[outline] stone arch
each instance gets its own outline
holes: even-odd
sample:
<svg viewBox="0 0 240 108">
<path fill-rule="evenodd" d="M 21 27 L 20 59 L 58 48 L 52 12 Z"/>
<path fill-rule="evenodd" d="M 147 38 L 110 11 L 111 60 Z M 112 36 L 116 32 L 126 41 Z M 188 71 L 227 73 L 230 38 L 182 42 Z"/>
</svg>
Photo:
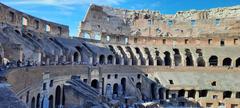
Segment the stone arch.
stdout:
<svg viewBox="0 0 240 108">
<path fill-rule="evenodd" d="M 96 89 L 100 88 L 99 87 L 99 83 L 98 80 L 94 79 L 93 81 L 92 79 L 91 86 L 92 87 Z"/>
<path fill-rule="evenodd" d="M 75 63 L 77 63 L 79 60 L 79 53 L 77 52 L 76 51 L 73 55 L 74 59 L 73 57 Z"/>
<path fill-rule="evenodd" d="M 144 59 L 140 49 L 137 47 L 135 47 L 136 53 L 140 56 L 141 60 L 139 61 L 141 61 L 141 65 L 146 65 L 146 60 Z"/>
<path fill-rule="evenodd" d="M 218 57 L 214 55 L 210 57 L 209 60 L 209 65 L 212 66 L 217 66 L 218 64 Z"/>
<path fill-rule="evenodd" d="M 151 83 L 151 96 L 154 101 L 156 98 L 155 90 L 156 88 L 156 83 Z"/>
<path fill-rule="evenodd" d="M 116 82 L 113 86 L 113 94 L 116 94 L 118 97 L 118 91 L 119 87 L 117 83 Z"/>
<path fill-rule="evenodd" d="M 123 56 L 124 60 L 124 65 L 128 65 L 128 58 L 126 54 L 126 53 L 121 46 L 117 46 L 117 47 L 120 51 Z"/>
<path fill-rule="evenodd" d="M 55 92 L 55 107 L 57 108 L 61 106 L 61 87 L 59 86 L 57 86 Z"/>
<path fill-rule="evenodd" d="M 107 57 L 108 63 L 109 64 L 113 64 L 113 57 L 114 56 L 110 55 Z"/>
<path fill-rule="evenodd" d="M 160 52 L 159 51 L 155 51 L 157 63 L 157 66 L 162 66 L 163 62 L 160 56 Z"/>
<path fill-rule="evenodd" d="M 99 58 L 99 64 L 104 64 L 105 62 L 105 56 L 104 55 L 100 55 Z"/>
<path fill-rule="evenodd" d="M 182 89 L 178 91 L 178 97 L 184 97 L 185 95 L 185 91 L 186 90 Z"/>
<path fill-rule="evenodd" d="M 166 51 L 165 53 L 164 51 L 165 57 L 164 58 L 164 62 L 165 66 L 171 66 L 171 61 L 170 52 Z"/>
<path fill-rule="evenodd" d="M 149 63 L 149 65 L 154 65 L 153 57 L 152 56 L 149 49 L 148 48 L 144 48 L 144 50 L 148 57 Z"/>
<path fill-rule="evenodd" d="M 192 54 L 190 50 L 188 49 L 185 50 L 186 54 L 185 53 L 186 57 L 186 66 L 194 66 L 194 64 Z"/>
<path fill-rule="evenodd" d="M 205 62 L 203 58 L 204 57 L 198 57 L 197 60 L 197 66 L 200 67 L 204 67 L 205 66 Z"/>
<path fill-rule="evenodd" d="M 225 58 L 223 61 L 223 66 L 231 66 L 232 60 L 231 58 Z"/>
<path fill-rule="evenodd" d="M 90 63 L 90 57 L 92 56 L 90 52 L 89 53 L 86 47 L 75 46 L 77 47 L 75 47 L 79 53 L 79 57 L 81 58 L 79 58 L 81 62 L 87 64 L 85 63 Z"/>
<path fill-rule="evenodd" d="M 54 105 L 53 99 L 53 95 L 50 95 L 48 99 L 49 103 L 49 107 L 47 108 L 53 108 L 53 103 Z"/>
<path fill-rule="evenodd" d="M 136 88 L 138 88 L 141 92 L 142 86 L 141 82 L 137 82 L 139 83 L 136 83 Z"/>
<path fill-rule="evenodd" d="M 180 54 L 179 49 L 173 49 L 174 53 L 174 60 L 175 66 L 179 66 L 181 64 L 182 60 L 182 58 Z"/>
<path fill-rule="evenodd" d="M 36 108 L 40 108 L 41 104 L 40 106 L 40 94 L 38 94 L 37 97 L 36 104 Z"/>
<path fill-rule="evenodd" d="M 164 89 L 163 88 L 159 88 L 158 91 L 159 99 L 162 100 L 164 99 Z"/>
<path fill-rule="evenodd" d="M 120 59 L 121 59 L 120 55 L 117 54 L 113 46 L 111 45 L 108 46 L 110 50 L 110 52 L 111 50 L 114 55 L 115 53 L 116 63 L 116 64 L 120 64 L 121 63 Z"/>
<path fill-rule="evenodd" d="M 126 50 L 130 53 L 132 60 L 132 65 L 137 65 L 137 61 L 138 63 L 137 59 L 132 50 L 128 45 L 126 48 Z"/>
<path fill-rule="evenodd" d="M 237 60 L 236 58 L 236 67 L 239 67 L 240 65 L 240 56 Z"/>
<path fill-rule="evenodd" d="M 35 97 L 32 97 L 31 104 L 31 108 L 35 108 L 35 102 L 36 104 L 35 100 Z"/>
<path fill-rule="evenodd" d="M 124 95 L 126 91 L 126 78 L 122 78 L 121 80 L 121 84 L 123 92 Z"/>
</svg>

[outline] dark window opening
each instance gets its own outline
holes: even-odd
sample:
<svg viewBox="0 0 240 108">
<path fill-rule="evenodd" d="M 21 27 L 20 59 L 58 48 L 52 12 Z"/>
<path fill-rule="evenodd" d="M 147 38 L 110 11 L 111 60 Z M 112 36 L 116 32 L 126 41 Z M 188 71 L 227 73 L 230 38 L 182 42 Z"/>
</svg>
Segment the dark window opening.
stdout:
<svg viewBox="0 0 240 108">
<path fill-rule="evenodd" d="M 206 90 L 200 90 L 199 93 L 199 97 L 207 97 L 207 95 L 208 91 Z"/>
<path fill-rule="evenodd" d="M 111 75 L 107 75 L 107 79 L 111 79 Z"/>
<path fill-rule="evenodd" d="M 223 40 L 221 40 L 220 43 L 221 46 L 224 46 L 225 45 L 225 41 Z"/>
<path fill-rule="evenodd" d="M 208 44 L 211 45 L 212 43 L 212 39 L 208 39 Z"/>
<path fill-rule="evenodd" d="M 223 94 L 223 99 L 227 98 L 231 98 L 232 92 L 230 91 L 224 91 Z"/>
<path fill-rule="evenodd" d="M 48 86 L 53 87 L 53 79 L 52 81 L 51 79 L 50 84 L 50 85 Z"/>
<path fill-rule="evenodd" d="M 216 81 L 214 81 L 210 84 L 213 86 L 216 86 Z"/>
<path fill-rule="evenodd" d="M 196 91 L 195 90 L 191 90 L 189 91 L 188 92 L 188 97 L 191 98 L 189 97 L 194 98 L 195 98 Z"/>
<path fill-rule="evenodd" d="M 209 65 L 212 66 L 217 66 L 218 64 L 218 57 L 216 56 L 211 56 L 209 59 Z"/>
<path fill-rule="evenodd" d="M 181 89 L 180 91 L 179 89 L 178 96 L 179 97 L 184 97 L 185 93 L 185 90 Z"/>
<path fill-rule="evenodd" d="M 118 74 L 115 74 L 115 79 L 117 79 L 118 78 Z"/>
<path fill-rule="evenodd" d="M 137 77 L 139 80 L 141 78 L 141 74 L 138 74 Z"/>
<path fill-rule="evenodd" d="M 163 39 L 163 44 L 166 44 L 166 39 Z"/>
<path fill-rule="evenodd" d="M 169 82 L 171 85 L 174 84 L 173 80 L 169 80 Z"/>
</svg>

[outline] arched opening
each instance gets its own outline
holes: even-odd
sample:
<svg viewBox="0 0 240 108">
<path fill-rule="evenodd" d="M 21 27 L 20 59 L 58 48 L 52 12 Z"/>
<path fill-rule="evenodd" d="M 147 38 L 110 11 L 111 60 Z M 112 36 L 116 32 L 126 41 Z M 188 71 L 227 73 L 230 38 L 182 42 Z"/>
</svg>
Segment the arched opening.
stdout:
<svg viewBox="0 0 240 108">
<path fill-rule="evenodd" d="M 206 90 L 200 90 L 199 93 L 199 97 L 207 97 L 208 91 Z"/>
<path fill-rule="evenodd" d="M 223 61 L 223 66 L 231 66 L 232 60 L 231 58 L 225 58 Z"/>
<path fill-rule="evenodd" d="M 141 65 L 146 65 L 146 62 L 142 55 L 142 54 L 139 48 L 137 46 L 135 49 L 137 54 L 140 56 L 141 60 Z"/>
<path fill-rule="evenodd" d="M 152 56 L 148 48 L 144 48 L 146 54 L 147 54 L 149 62 L 149 65 L 154 65 L 153 57 Z"/>
<path fill-rule="evenodd" d="M 165 66 L 171 66 L 171 60 L 170 53 L 167 51 L 163 53 L 165 54 L 164 60 Z"/>
<path fill-rule="evenodd" d="M 53 96 L 52 94 L 49 98 L 49 107 L 47 108 L 53 108 Z"/>
<path fill-rule="evenodd" d="M 182 59 L 180 53 L 178 49 L 173 49 L 174 53 L 175 51 L 174 58 L 175 66 L 179 66 L 181 64 L 182 60 L 180 59 Z"/>
<path fill-rule="evenodd" d="M 240 65 L 240 59 L 239 57 L 236 61 L 236 67 L 239 67 Z"/>
<path fill-rule="evenodd" d="M 141 92 L 141 86 L 142 86 L 140 82 L 139 81 L 136 85 L 136 89 L 137 87 Z"/>
<path fill-rule="evenodd" d="M 40 108 L 40 94 L 37 95 L 36 108 Z"/>
<path fill-rule="evenodd" d="M 198 67 L 204 67 L 205 66 L 205 62 L 203 58 L 204 57 L 198 57 L 197 62 Z"/>
<path fill-rule="evenodd" d="M 107 59 L 108 59 L 108 64 L 113 64 L 113 56 L 111 55 L 109 55 Z"/>
<path fill-rule="evenodd" d="M 130 47 L 126 47 L 126 50 L 130 53 L 132 60 L 132 65 L 137 65 L 137 61 L 138 63 L 137 59 L 134 54 L 131 48 Z"/>
<path fill-rule="evenodd" d="M 74 55 L 74 62 L 77 63 L 79 59 L 79 55 L 78 52 L 75 52 Z"/>
<path fill-rule="evenodd" d="M 126 88 L 126 78 L 122 78 L 121 80 L 121 84 L 123 92 L 123 94 L 125 94 Z"/>
<path fill-rule="evenodd" d="M 155 91 L 156 87 L 156 83 L 151 83 L 151 91 L 152 99 L 155 100 L 156 98 Z"/>
<path fill-rule="evenodd" d="M 163 101 L 164 97 L 164 89 L 163 88 L 159 88 L 158 92 L 159 96 L 159 99 L 162 99 Z"/>
<path fill-rule="evenodd" d="M 105 62 L 105 56 L 104 55 L 100 55 L 99 59 L 99 63 L 102 64 L 106 63 Z"/>
<path fill-rule="evenodd" d="M 160 52 L 159 51 L 155 51 L 157 63 L 157 66 L 161 66 L 162 64 L 162 60 L 160 56 Z"/>
<path fill-rule="evenodd" d="M 184 97 L 185 93 L 185 91 L 186 90 L 183 89 L 179 90 L 178 95 L 178 97 Z"/>
<path fill-rule="evenodd" d="M 124 65 L 128 65 L 128 58 L 126 54 L 126 53 L 121 46 L 117 46 L 118 50 L 120 51 L 123 56 L 124 60 Z"/>
<path fill-rule="evenodd" d="M 61 87 L 59 86 L 57 86 L 55 93 L 55 107 L 58 108 L 61 106 Z"/>
<path fill-rule="evenodd" d="M 195 90 L 192 90 L 188 91 L 188 98 L 195 98 L 196 91 Z"/>
<path fill-rule="evenodd" d="M 35 108 L 35 97 L 33 97 L 31 103 L 31 108 Z"/>
<path fill-rule="evenodd" d="M 227 98 L 231 98 L 232 92 L 230 91 L 224 91 L 223 94 L 223 99 Z"/>
<path fill-rule="evenodd" d="M 93 81 L 92 79 L 91 86 L 92 87 L 96 89 L 98 89 L 99 85 L 98 80 L 94 79 Z"/>
<path fill-rule="evenodd" d="M 211 56 L 209 59 L 209 65 L 212 66 L 217 66 L 218 64 L 218 57 L 214 55 L 215 56 Z"/>
<path fill-rule="evenodd" d="M 109 49 L 113 52 L 114 55 L 115 53 L 116 63 L 116 64 L 120 64 L 120 57 L 116 52 L 113 47 L 114 46 L 109 45 Z"/>
<path fill-rule="evenodd" d="M 113 86 L 113 94 L 117 96 L 118 96 L 118 84 L 116 82 Z"/>
<path fill-rule="evenodd" d="M 186 66 L 193 66 L 194 64 L 193 65 L 193 60 L 191 52 L 189 49 L 187 49 L 185 50 L 186 54 Z"/>
</svg>

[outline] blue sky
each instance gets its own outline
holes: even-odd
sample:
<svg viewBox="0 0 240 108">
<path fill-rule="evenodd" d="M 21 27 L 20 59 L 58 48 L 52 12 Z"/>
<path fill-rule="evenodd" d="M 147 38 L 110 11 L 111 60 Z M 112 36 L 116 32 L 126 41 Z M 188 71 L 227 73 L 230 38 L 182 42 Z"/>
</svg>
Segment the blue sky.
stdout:
<svg viewBox="0 0 240 108">
<path fill-rule="evenodd" d="M 82 21 L 85 15 L 91 1 L 96 4 L 103 5 L 111 6 L 113 7 L 131 9 L 144 9 L 157 10 L 164 14 L 173 14 L 177 12 L 177 11 L 195 9 L 206 9 L 218 7 L 232 6 L 236 5 L 240 5 L 240 0 L 0 0 L 0 2 L 12 7 L 16 9 L 32 15 L 43 19 L 67 25 L 70 27 L 70 35 L 74 37 L 77 33 L 77 29 L 79 25 L 80 21 Z"/>
</svg>

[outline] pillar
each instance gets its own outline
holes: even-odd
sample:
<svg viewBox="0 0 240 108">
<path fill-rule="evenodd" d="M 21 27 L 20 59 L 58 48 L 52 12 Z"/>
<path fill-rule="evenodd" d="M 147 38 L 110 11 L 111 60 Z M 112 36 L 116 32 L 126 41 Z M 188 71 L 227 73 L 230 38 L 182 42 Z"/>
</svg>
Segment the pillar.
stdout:
<svg viewBox="0 0 240 108">
<path fill-rule="evenodd" d="M 144 65 L 149 66 L 149 59 L 147 58 L 146 57 L 145 62 L 146 64 Z"/>
<path fill-rule="evenodd" d="M 198 100 L 199 98 L 199 91 L 196 90 L 195 95 L 195 100 Z"/>
<path fill-rule="evenodd" d="M 130 58 L 128 58 L 128 65 L 130 65 L 131 67 L 132 63 L 132 59 Z"/>
<path fill-rule="evenodd" d="M 188 91 L 185 91 L 184 96 L 184 98 L 188 98 Z"/>
<path fill-rule="evenodd" d="M 55 60 L 54 65 L 56 65 L 59 61 L 58 62 L 59 58 L 57 54 L 55 57 Z"/>
<path fill-rule="evenodd" d="M 113 65 L 116 65 L 116 57 L 113 57 L 113 62 L 112 60 Z"/>
</svg>

